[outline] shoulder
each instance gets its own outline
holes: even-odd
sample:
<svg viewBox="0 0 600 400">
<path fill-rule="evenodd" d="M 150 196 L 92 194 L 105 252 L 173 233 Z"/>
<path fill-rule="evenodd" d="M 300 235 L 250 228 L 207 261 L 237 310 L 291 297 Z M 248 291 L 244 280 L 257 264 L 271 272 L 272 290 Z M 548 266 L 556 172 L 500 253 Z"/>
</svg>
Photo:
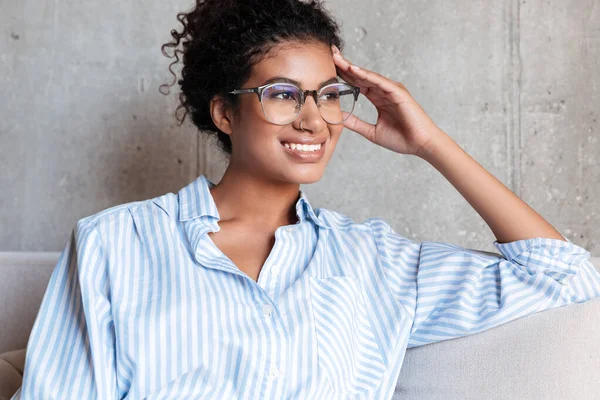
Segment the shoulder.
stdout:
<svg viewBox="0 0 600 400">
<path fill-rule="evenodd" d="M 404 251 L 408 249 L 415 251 L 421 246 L 421 242 L 416 242 L 396 232 L 388 222 L 379 217 L 371 217 L 358 223 L 343 213 L 324 209 L 316 209 L 315 212 L 324 223 L 332 228 L 331 230 L 336 233 L 332 236 L 337 237 L 346 242 L 350 242 L 353 244 L 367 243 L 376 247 L 378 252 L 385 252 L 389 250 L 398 251 Z"/>
<path fill-rule="evenodd" d="M 340 212 L 323 208 L 316 208 L 315 213 L 324 224 L 337 231 L 362 231 L 370 233 L 373 232 L 386 232 L 391 229 L 390 225 L 382 219 L 377 217 L 372 217 L 362 221 L 356 221 L 352 218 Z"/>
<path fill-rule="evenodd" d="M 169 218 L 175 214 L 177 210 L 177 196 L 173 193 L 167 193 L 160 196 L 148 199 L 120 204 L 105 209 L 88 216 L 79 219 L 75 227 L 76 232 L 87 232 L 91 230 L 105 231 L 109 230 L 113 230 L 117 227 L 124 224 L 133 224 L 136 219 Z"/>
</svg>

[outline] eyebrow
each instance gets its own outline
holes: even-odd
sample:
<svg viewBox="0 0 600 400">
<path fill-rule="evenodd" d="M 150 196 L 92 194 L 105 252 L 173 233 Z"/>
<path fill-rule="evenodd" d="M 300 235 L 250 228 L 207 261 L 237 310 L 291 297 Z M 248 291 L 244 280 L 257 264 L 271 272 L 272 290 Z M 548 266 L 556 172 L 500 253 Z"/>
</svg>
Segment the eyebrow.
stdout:
<svg viewBox="0 0 600 400">
<path fill-rule="evenodd" d="M 285 77 L 281 76 L 277 76 L 266 80 L 261 84 L 263 85 L 270 84 L 268 83 L 282 82 L 294 84 L 297 86 L 301 89 L 303 89 L 302 84 L 298 81 Z M 338 83 L 339 81 L 337 77 L 333 77 L 320 83 L 319 88 L 321 88 L 326 85 L 333 83 Z"/>
</svg>

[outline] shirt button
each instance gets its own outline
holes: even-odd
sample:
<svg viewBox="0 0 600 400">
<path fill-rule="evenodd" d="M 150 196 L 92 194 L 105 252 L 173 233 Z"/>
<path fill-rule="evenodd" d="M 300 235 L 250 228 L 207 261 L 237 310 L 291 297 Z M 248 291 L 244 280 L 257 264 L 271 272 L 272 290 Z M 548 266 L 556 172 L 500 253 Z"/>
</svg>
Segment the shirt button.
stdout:
<svg viewBox="0 0 600 400">
<path fill-rule="evenodd" d="M 293 231 L 293 227 L 286 227 L 285 230 L 285 232 L 290 233 Z"/>
<path fill-rule="evenodd" d="M 272 310 L 271 306 L 269 305 L 264 305 L 263 308 L 263 312 L 265 316 L 271 316 Z"/>
<path fill-rule="evenodd" d="M 279 377 L 279 371 L 275 368 L 271 370 L 269 375 L 270 377 L 270 378 L 274 379 L 278 377 Z"/>
<path fill-rule="evenodd" d="M 272 266 L 270 270 L 273 275 L 275 275 L 275 276 L 279 274 L 280 270 L 279 266 L 275 265 L 273 266 Z"/>
</svg>

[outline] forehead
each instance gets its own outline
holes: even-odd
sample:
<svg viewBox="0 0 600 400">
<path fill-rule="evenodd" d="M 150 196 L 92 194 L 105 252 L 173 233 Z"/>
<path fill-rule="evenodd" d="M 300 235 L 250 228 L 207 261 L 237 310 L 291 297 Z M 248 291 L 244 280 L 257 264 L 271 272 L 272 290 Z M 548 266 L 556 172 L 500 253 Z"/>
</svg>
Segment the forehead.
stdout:
<svg viewBox="0 0 600 400">
<path fill-rule="evenodd" d="M 323 82 L 336 77 L 336 70 L 330 49 L 324 44 L 317 43 L 315 44 L 286 43 L 275 47 L 271 49 L 264 59 L 254 66 L 252 76 L 250 80 L 252 84 L 261 85 L 274 77 L 285 77 L 299 82 L 302 89 L 312 89 L 317 87 Z"/>
</svg>

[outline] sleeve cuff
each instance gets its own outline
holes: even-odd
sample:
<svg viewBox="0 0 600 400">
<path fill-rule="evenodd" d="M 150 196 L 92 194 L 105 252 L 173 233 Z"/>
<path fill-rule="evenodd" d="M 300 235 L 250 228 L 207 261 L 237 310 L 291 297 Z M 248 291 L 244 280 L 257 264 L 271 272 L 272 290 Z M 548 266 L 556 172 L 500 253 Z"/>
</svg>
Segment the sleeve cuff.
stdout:
<svg viewBox="0 0 600 400">
<path fill-rule="evenodd" d="M 565 241 L 557 239 L 537 237 L 505 243 L 500 243 L 496 240 L 493 244 L 508 261 L 515 263 L 522 267 L 526 272 L 533 275 L 541 272 L 549 276 L 562 283 L 566 282 L 576 274 L 580 265 L 590 257 L 590 253 L 583 248 L 573 243 L 569 240 Z"/>
</svg>

